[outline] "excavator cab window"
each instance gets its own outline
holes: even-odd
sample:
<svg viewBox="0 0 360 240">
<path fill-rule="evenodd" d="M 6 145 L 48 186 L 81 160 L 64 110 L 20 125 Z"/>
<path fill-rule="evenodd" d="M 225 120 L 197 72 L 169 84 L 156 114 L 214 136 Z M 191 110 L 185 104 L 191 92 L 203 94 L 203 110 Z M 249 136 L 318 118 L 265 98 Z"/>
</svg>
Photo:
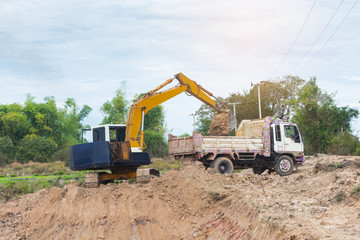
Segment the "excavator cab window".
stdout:
<svg viewBox="0 0 360 240">
<path fill-rule="evenodd" d="M 117 142 L 117 138 L 116 129 L 115 128 L 111 128 L 109 129 L 110 133 L 110 142 Z"/>
<path fill-rule="evenodd" d="M 125 141 L 125 137 L 126 127 L 118 127 L 117 130 L 117 138 L 118 142 L 122 142 Z"/>
<path fill-rule="evenodd" d="M 105 127 L 99 127 L 101 128 L 97 128 L 93 129 L 93 142 L 99 142 L 106 141 L 105 136 Z"/>
<path fill-rule="evenodd" d="M 125 141 L 125 132 L 126 128 L 124 127 L 111 127 L 109 128 L 110 134 L 110 142 L 121 142 Z"/>
</svg>

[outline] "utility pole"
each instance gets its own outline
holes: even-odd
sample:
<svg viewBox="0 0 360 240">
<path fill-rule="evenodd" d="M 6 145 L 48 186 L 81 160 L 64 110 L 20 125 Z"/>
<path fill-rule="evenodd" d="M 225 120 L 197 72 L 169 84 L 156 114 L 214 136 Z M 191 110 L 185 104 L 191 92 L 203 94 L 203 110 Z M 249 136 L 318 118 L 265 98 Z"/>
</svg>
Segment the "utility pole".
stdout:
<svg viewBox="0 0 360 240">
<path fill-rule="evenodd" d="M 196 114 L 191 114 L 188 116 L 192 116 L 193 118 L 193 131 L 195 131 L 195 118 Z"/>
<path fill-rule="evenodd" d="M 240 104 L 242 103 L 238 102 L 239 103 L 227 103 L 233 105 L 233 110 L 235 118 L 236 118 L 236 110 L 235 105 Z M 235 132 L 237 130 L 237 126 L 235 124 Z"/>
<path fill-rule="evenodd" d="M 259 110 L 259 118 L 262 119 L 261 108 L 261 104 L 260 89 L 260 84 L 258 84 L 258 96 Z"/>
<path fill-rule="evenodd" d="M 259 82 L 261 83 L 253 84 L 251 81 L 251 87 L 256 86 L 257 84 L 258 88 L 258 97 L 259 113 L 259 119 L 263 118 L 262 117 L 261 106 L 260 86 L 261 84 L 265 85 L 267 83 L 264 81 Z"/>
</svg>

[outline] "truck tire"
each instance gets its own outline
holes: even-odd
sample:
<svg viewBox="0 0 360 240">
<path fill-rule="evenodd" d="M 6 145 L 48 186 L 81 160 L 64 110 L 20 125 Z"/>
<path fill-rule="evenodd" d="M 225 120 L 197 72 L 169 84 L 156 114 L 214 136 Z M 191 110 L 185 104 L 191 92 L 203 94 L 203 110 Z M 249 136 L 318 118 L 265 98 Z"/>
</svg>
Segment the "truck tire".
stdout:
<svg viewBox="0 0 360 240">
<path fill-rule="evenodd" d="M 291 157 L 286 155 L 281 155 L 277 160 L 275 164 L 275 169 L 276 173 L 277 173 L 281 176 L 286 176 L 290 175 L 293 171 L 294 169 L 294 165 L 293 161 Z"/>
<path fill-rule="evenodd" d="M 225 174 L 232 174 L 234 171 L 234 167 L 232 161 L 226 157 L 219 157 L 214 160 L 211 167 L 213 168 L 216 173 Z"/>
</svg>

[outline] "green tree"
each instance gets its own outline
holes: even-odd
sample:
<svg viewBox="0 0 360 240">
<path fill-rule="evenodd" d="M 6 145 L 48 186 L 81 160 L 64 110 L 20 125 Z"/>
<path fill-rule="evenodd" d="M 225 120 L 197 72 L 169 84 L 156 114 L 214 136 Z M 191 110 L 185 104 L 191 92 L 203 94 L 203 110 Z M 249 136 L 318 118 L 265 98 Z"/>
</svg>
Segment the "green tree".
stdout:
<svg viewBox="0 0 360 240">
<path fill-rule="evenodd" d="M 25 115 L 19 112 L 9 112 L 5 114 L 1 117 L 2 124 L 3 123 L 5 135 L 9 137 L 15 145 L 16 144 L 30 131 L 31 125 L 28 121 Z"/>
<path fill-rule="evenodd" d="M 337 107 L 334 101 L 334 94 L 329 94 L 320 89 L 316 82 L 316 78 L 311 78 L 304 86 L 299 89 L 299 93 L 294 103 L 294 115 L 292 119 L 299 127 L 304 140 L 305 150 L 307 154 L 320 153 L 327 153 L 329 145 L 337 134 L 341 132 L 346 132 L 351 133 L 351 119 L 358 117 L 359 113 L 357 109 L 347 107 Z"/>
<path fill-rule="evenodd" d="M 212 119 L 216 111 L 212 108 L 209 106 L 205 104 L 202 104 L 199 109 L 195 112 L 196 117 L 195 126 L 195 130 L 200 133 L 201 133 L 206 136 L 208 133 L 211 122 Z"/>
<path fill-rule="evenodd" d="M 124 92 L 120 89 L 117 89 L 115 93 L 115 97 L 113 97 L 111 101 L 108 101 L 103 104 L 100 110 L 102 111 L 105 116 L 104 117 L 101 124 L 106 124 L 125 123 L 128 110 L 128 101 L 126 100 Z"/>
<path fill-rule="evenodd" d="M 34 134 L 31 134 L 22 139 L 21 140 L 18 147 L 18 151 L 16 155 L 16 159 L 20 162 L 23 163 L 27 163 L 28 161 L 43 162 L 48 162 L 52 160 L 52 157 L 55 152 L 57 148 L 57 144 L 51 139 L 46 139 L 41 137 Z"/>
<path fill-rule="evenodd" d="M 145 115 L 144 120 L 144 130 L 151 130 L 159 132 L 164 132 L 165 130 L 164 123 L 165 125 L 165 111 L 163 106 L 162 105 L 158 105 L 152 109 Z"/>
<path fill-rule="evenodd" d="M 0 137 L 0 166 L 7 165 L 5 164 L 10 164 L 14 158 L 15 152 L 15 147 L 12 141 L 8 136 L 3 136 L 5 137 Z"/>
<path fill-rule="evenodd" d="M 30 130 L 31 134 L 36 134 L 43 137 L 48 137 L 53 138 L 57 136 L 55 132 L 59 127 L 58 110 L 54 97 L 46 97 L 44 103 L 38 103 L 34 101 L 35 98 L 29 94 L 28 95 L 24 105 L 23 112 L 27 117 L 29 122 L 32 126 Z"/>
<path fill-rule="evenodd" d="M 165 113 L 164 109 L 162 105 L 158 105 L 152 109 L 145 115 L 144 120 L 144 140 L 147 146 L 146 151 L 149 153 L 150 157 L 165 157 L 168 153 L 168 144 L 165 137 L 166 130 L 165 125 Z"/>
<path fill-rule="evenodd" d="M 147 146 L 146 151 L 147 152 L 149 153 L 150 157 L 164 157 L 168 155 L 168 144 L 163 133 L 152 130 L 146 130 L 144 133 L 144 139 Z"/>
<path fill-rule="evenodd" d="M 85 105 L 80 109 L 73 98 L 68 98 L 65 103 L 65 107 L 63 109 L 59 109 L 59 117 L 61 124 L 58 130 L 57 138 L 56 139 L 60 149 L 67 147 L 71 145 L 80 143 L 81 137 L 82 129 L 87 127 L 82 123 L 92 110 L 88 105 Z"/>
<path fill-rule="evenodd" d="M 303 85 L 305 81 L 295 76 L 287 75 L 276 81 L 262 81 L 260 84 L 260 91 L 261 107 L 262 117 L 269 116 L 274 116 L 281 119 L 290 117 L 293 111 L 293 103 L 301 86 Z M 239 124 L 244 119 L 255 119 L 259 118 L 258 93 L 258 85 L 253 85 L 249 91 L 244 90 L 242 93 L 231 93 L 229 97 L 226 100 L 230 103 L 237 103 L 236 108 L 236 117 Z"/>
<path fill-rule="evenodd" d="M 9 162 L 16 158 L 20 161 L 25 162 L 29 160 L 42 161 L 49 161 L 56 150 L 61 150 L 75 144 L 80 142 L 80 136 L 84 118 L 90 113 L 91 109 L 87 104 L 80 109 L 72 98 L 67 99 L 66 103 L 64 108 L 57 108 L 54 97 L 46 97 L 42 103 L 35 102 L 35 98 L 28 94 L 24 105 L 16 104 L 0 105 L 0 144 L 4 147 L 0 147 L 1 162 Z"/>
<path fill-rule="evenodd" d="M 328 153 L 338 155 L 359 155 L 360 153 L 360 144 L 359 139 L 355 136 L 348 132 L 339 132 L 339 133 L 335 135 L 333 139 L 330 142 L 328 150 Z"/>
</svg>

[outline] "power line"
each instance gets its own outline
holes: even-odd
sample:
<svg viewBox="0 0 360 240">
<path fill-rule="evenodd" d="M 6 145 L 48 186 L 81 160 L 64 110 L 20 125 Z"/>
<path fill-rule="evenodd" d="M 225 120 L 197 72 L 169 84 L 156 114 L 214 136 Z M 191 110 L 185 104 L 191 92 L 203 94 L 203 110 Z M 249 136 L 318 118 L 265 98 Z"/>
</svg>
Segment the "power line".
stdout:
<svg viewBox="0 0 360 240">
<path fill-rule="evenodd" d="M 299 65 L 306 57 L 316 44 L 323 34 L 328 27 L 331 22 L 335 16 L 342 5 L 344 1 L 345 0 L 342 0 L 338 6 L 334 13 L 321 32 L 311 46 L 303 56 L 297 63 L 293 69 L 292 72 L 295 71 L 295 70 Z"/>
<path fill-rule="evenodd" d="M 308 20 L 311 13 L 317 1 L 318 0 L 315 0 L 307 16 L 298 33 L 295 39 L 290 47 L 282 60 L 278 66 L 273 72 L 270 77 L 271 78 L 280 68 L 289 54 L 292 49 L 297 41 L 305 25 Z"/>
<path fill-rule="evenodd" d="M 328 39 L 322 46 L 314 56 L 301 68 L 297 74 L 304 70 L 313 60 L 313 59 L 317 57 L 324 48 L 329 42 L 335 34 L 345 21 L 346 20 L 348 16 L 354 8 L 358 1 L 359 0 L 356 0 L 352 6 L 344 17 L 340 23 L 329 38 Z"/>
</svg>

